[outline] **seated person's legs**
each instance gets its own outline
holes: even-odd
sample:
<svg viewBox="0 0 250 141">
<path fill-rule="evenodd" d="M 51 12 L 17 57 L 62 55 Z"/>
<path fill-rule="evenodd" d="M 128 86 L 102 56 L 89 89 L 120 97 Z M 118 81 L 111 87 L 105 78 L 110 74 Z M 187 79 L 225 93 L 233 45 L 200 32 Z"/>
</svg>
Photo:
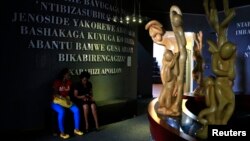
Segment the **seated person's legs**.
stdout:
<svg viewBox="0 0 250 141">
<path fill-rule="evenodd" d="M 74 115 L 74 124 L 75 130 L 74 128 L 74 133 L 78 135 L 83 135 L 83 133 L 79 130 L 80 124 L 80 116 L 78 107 L 74 104 L 70 107 L 71 112 L 72 111 Z"/>
<path fill-rule="evenodd" d="M 64 120 L 65 110 L 63 107 L 58 104 L 52 103 L 51 106 L 53 110 L 57 112 L 58 116 L 57 114 L 58 118 L 58 125 L 60 132 L 60 137 L 65 138 L 63 139 L 69 138 L 69 135 L 67 134 L 65 134 L 64 126 L 63 124 Z"/>
<path fill-rule="evenodd" d="M 85 121 L 85 129 L 87 133 L 88 131 L 89 126 L 88 121 L 89 109 L 89 105 L 87 104 L 83 104 L 84 117 Z"/>
<path fill-rule="evenodd" d="M 91 106 L 92 113 L 94 118 L 96 129 L 97 131 L 99 129 L 98 116 L 97 115 L 96 104 L 94 103 L 92 103 Z"/>
</svg>

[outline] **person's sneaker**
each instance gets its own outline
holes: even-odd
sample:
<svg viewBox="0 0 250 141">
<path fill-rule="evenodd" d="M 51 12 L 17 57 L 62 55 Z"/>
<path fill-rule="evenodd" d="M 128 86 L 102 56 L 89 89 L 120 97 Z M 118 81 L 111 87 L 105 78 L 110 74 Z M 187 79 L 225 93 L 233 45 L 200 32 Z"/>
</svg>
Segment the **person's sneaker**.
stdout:
<svg viewBox="0 0 250 141">
<path fill-rule="evenodd" d="M 69 134 L 60 134 L 60 137 L 64 139 L 68 139 L 70 137 Z"/>
<path fill-rule="evenodd" d="M 74 129 L 74 134 L 79 135 L 83 135 L 83 132 L 79 131 L 81 130 Z"/>
</svg>

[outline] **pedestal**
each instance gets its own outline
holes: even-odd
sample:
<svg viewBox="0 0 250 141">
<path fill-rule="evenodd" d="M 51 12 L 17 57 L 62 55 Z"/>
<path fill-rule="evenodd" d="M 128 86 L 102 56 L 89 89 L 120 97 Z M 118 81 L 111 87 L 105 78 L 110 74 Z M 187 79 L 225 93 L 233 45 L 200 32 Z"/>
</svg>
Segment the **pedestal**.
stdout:
<svg viewBox="0 0 250 141">
<path fill-rule="evenodd" d="M 173 118 L 169 117 L 163 117 L 157 114 L 156 112 L 156 108 L 158 105 L 158 98 L 154 98 L 149 104 L 148 109 L 148 117 L 150 125 L 150 129 L 151 135 L 154 141 L 167 141 L 165 140 L 174 141 L 195 141 L 197 140 L 193 137 L 183 132 L 180 127 L 181 124 L 179 124 L 181 120 L 180 117 Z"/>
<path fill-rule="evenodd" d="M 156 110 L 158 106 L 158 98 L 156 98 L 151 101 L 148 106 L 148 117 L 150 125 L 150 130 L 152 138 L 155 141 L 167 141 L 165 140 L 174 141 L 198 141 L 200 140 L 195 137 L 195 133 L 201 126 L 201 125 L 197 120 L 197 116 L 201 110 L 205 108 L 206 107 L 204 99 L 204 97 L 184 97 L 182 103 L 182 115 L 179 117 L 174 117 L 162 116 L 156 113 Z M 235 111 L 228 123 L 231 127 L 237 126 L 248 127 L 250 126 L 250 95 L 236 95 L 235 98 L 236 102 Z"/>
</svg>

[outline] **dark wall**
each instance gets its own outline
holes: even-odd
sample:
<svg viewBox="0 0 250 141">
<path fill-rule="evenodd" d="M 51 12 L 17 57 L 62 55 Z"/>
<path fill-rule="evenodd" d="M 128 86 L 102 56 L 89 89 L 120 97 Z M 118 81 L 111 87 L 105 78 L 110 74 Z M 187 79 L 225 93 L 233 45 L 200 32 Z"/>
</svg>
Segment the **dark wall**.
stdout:
<svg viewBox="0 0 250 141">
<path fill-rule="evenodd" d="M 51 90 L 52 83 L 61 69 L 67 67 L 71 70 L 71 74 L 73 82 L 79 81 L 78 76 L 81 71 L 86 70 L 92 74 L 91 80 L 93 84 L 94 97 L 97 101 L 101 101 L 124 98 L 136 99 L 137 95 L 137 60 L 136 39 L 137 34 L 134 26 L 112 22 L 109 18 L 114 16 L 117 10 L 114 1 L 98 0 L 93 3 L 83 3 L 87 1 L 74 2 L 58 0 L 25 0 L 21 1 L 15 0 L 13 1 L 5 1 L 1 6 L 1 62 L 1 81 L 5 83 L 0 87 L 4 92 L 1 96 L 1 130 L 28 130 L 44 128 L 47 114 L 50 110 Z"/>
<path fill-rule="evenodd" d="M 233 20 L 229 26 L 228 31 L 228 39 L 232 42 L 236 44 L 237 48 L 236 70 L 237 73 L 236 78 L 234 82 L 234 87 L 233 87 L 236 92 L 244 94 L 250 94 L 250 86 L 249 88 L 250 80 L 250 71 L 249 73 L 250 65 L 250 17 L 248 13 L 250 12 L 250 6 L 245 6 L 243 7 L 239 7 L 235 9 L 236 11 L 236 15 Z"/>
<path fill-rule="evenodd" d="M 152 54 L 145 49 L 139 42 L 137 46 L 138 54 L 138 80 L 137 84 L 138 88 L 137 89 L 138 97 L 141 98 L 148 98 L 152 97 L 152 69 L 153 63 Z M 150 46 L 152 46 L 151 44 Z"/>
</svg>

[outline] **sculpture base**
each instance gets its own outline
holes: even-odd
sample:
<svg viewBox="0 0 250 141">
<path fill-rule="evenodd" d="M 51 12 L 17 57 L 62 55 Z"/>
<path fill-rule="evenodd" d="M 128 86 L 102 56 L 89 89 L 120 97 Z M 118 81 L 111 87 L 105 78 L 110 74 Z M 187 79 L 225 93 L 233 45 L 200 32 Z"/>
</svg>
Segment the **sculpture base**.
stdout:
<svg viewBox="0 0 250 141">
<path fill-rule="evenodd" d="M 148 109 L 148 117 L 150 125 L 150 130 L 152 137 L 154 141 L 163 141 L 167 140 L 182 141 L 196 141 L 196 139 L 190 135 L 182 131 L 180 127 L 181 119 L 182 116 L 178 117 L 171 117 L 158 115 L 156 112 L 156 108 L 158 107 L 158 98 L 154 98 L 149 104 Z"/>
<path fill-rule="evenodd" d="M 178 117 L 173 117 L 163 116 L 156 113 L 156 109 L 158 108 L 158 97 L 151 101 L 148 107 L 148 117 L 150 125 L 150 130 L 153 140 L 158 141 L 170 140 L 181 141 L 196 141 L 200 140 L 195 136 L 195 132 L 203 126 L 197 121 L 197 116 L 201 110 L 206 107 L 204 97 L 194 97 L 184 96 L 182 104 L 182 115 Z M 236 102 L 235 111 L 228 123 L 228 126 L 232 127 L 232 128 L 241 126 L 242 127 L 250 127 L 250 95 L 236 95 Z"/>
</svg>

